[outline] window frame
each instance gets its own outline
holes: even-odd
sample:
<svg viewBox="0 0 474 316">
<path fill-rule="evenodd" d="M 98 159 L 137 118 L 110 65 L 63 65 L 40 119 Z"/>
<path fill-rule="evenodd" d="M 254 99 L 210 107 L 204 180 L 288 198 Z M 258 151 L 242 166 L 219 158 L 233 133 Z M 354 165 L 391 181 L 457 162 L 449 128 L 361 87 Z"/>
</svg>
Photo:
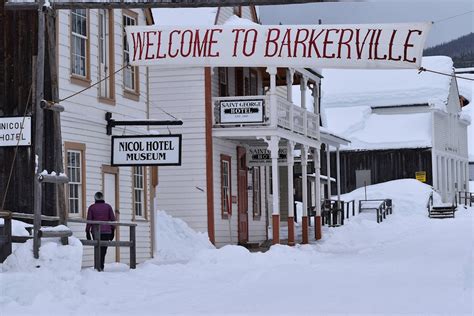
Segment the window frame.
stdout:
<svg viewBox="0 0 474 316">
<path fill-rule="evenodd" d="M 219 93 L 220 98 L 221 97 L 225 97 L 229 96 L 229 75 L 228 68 L 226 67 L 219 67 L 218 70 Z"/>
<path fill-rule="evenodd" d="M 232 169 L 231 165 L 232 161 L 231 156 L 227 155 L 221 154 L 220 159 L 220 178 L 221 196 L 220 194 L 221 200 L 221 215 L 222 219 L 228 219 L 232 214 Z M 223 178 L 224 180 L 224 167 L 223 169 L 224 164 L 228 165 L 227 183 L 228 181 L 227 194 L 229 199 L 230 205 L 226 205 L 229 207 L 228 212 L 225 212 L 225 188 Z"/>
<path fill-rule="evenodd" d="M 86 187 L 87 183 L 86 172 L 86 161 L 85 157 L 86 153 L 86 145 L 82 143 L 68 142 L 64 142 L 64 153 L 65 151 L 64 160 L 65 172 L 69 178 L 68 156 L 68 152 L 81 152 L 81 160 L 80 158 L 81 166 L 80 174 L 81 178 L 81 191 L 80 189 L 81 197 L 80 201 L 82 205 L 78 213 L 71 213 L 69 206 L 69 197 L 70 193 L 69 184 L 67 185 L 65 191 L 66 197 L 67 217 L 76 217 L 85 218 L 86 211 L 87 207 L 86 202 Z"/>
<path fill-rule="evenodd" d="M 108 81 L 108 89 L 106 97 L 102 93 L 100 83 L 98 86 L 98 98 L 99 102 L 104 103 L 111 105 L 115 105 L 115 55 L 114 22 L 114 9 L 98 9 L 98 32 L 97 36 L 98 40 L 98 54 L 97 58 L 98 62 L 98 78 L 99 82 L 102 78 L 105 78 L 108 74 L 109 78 L 105 80 Z M 101 46 L 102 44 L 100 30 L 101 30 L 100 21 L 101 11 L 106 12 L 106 20 L 105 24 L 107 28 L 106 31 L 106 36 L 104 41 L 107 46 L 106 53 L 107 54 L 106 59 L 107 57 L 106 63 L 108 68 L 108 72 L 103 76 L 100 74 L 102 73 L 100 60 L 101 56 Z"/>
<path fill-rule="evenodd" d="M 126 68 L 122 71 L 122 78 L 123 96 L 128 99 L 134 100 L 135 101 L 139 101 L 140 93 L 140 75 L 138 66 L 132 66 L 131 69 L 134 75 L 133 82 L 135 86 L 132 88 L 126 86 L 125 81 L 125 73 L 130 70 Z M 123 44 L 127 41 L 126 37 L 124 19 L 127 18 L 135 21 L 134 25 L 138 25 L 138 20 L 139 14 L 134 11 L 126 9 L 122 9 L 122 22 L 121 20 L 122 28 L 122 63 L 125 67 L 125 55 L 126 51 L 130 56 L 130 52 L 127 51 L 125 45 Z"/>
<path fill-rule="evenodd" d="M 148 183 L 147 174 L 148 168 L 145 166 L 135 166 L 131 168 L 132 184 L 132 221 L 146 221 L 148 218 L 147 212 L 148 208 Z M 135 177 L 137 173 L 135 172 L 136 168 L 142 168 L 143 172 L 142 176 L 143 178 L 143 188 L 139 188 L 142 192 L 143 201 L 142 202 L 142 214 L 140 215 L 137 214 L 136 205 L 135 193 L 137 189 L 135 183 Z"/>
<path fill-rule="evenodd" d="M 89 9 L 71 9 L 69 13 L 69 24 L 70 28 L 69 32 L 70 42 L 70 52 L 69 56 L 70 60 L 70 79 L 71 83 L 86 87 L 90 85 L 91 81 L 90 60 L 90 13 Z M 75 36 L 82 37 L 83 35 L 73 32 L 73 15 L 75 10 L 85 10 L 86 14 L 86 25 L 85 52 L 85 69 L 86 73 L 85 76 L 73 72 L 74 67 L 73 66 L 73 43 Z"/>
<path fill-rule="evenodd" d="M 261 220 L 262 210 L 261 186 L 261 172 L 260 167 L 253 167 L 252 170 L 252 206 L 253 219 L 256 220 Z"/>
</svg>

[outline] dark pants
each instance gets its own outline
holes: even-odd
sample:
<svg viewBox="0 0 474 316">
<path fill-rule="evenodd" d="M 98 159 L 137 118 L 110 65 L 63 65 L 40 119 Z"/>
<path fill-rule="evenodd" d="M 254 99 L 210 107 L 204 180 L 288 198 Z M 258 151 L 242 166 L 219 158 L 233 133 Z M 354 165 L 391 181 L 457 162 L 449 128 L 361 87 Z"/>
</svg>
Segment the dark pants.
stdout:
<svg viewBox="0 0 474 316">
<path fill-rule="evenodd" d="M 101 251 L 100 266 L 102 272 L 104 270 L 104 266 L 107 249 L 107 246 L 103 246 L 102 248 L 101 246 Z M 113 237 L 112 233 L 101 233 L 101 240 L 107 241 L 111 241 L 113 238 Z"/>
</svg>

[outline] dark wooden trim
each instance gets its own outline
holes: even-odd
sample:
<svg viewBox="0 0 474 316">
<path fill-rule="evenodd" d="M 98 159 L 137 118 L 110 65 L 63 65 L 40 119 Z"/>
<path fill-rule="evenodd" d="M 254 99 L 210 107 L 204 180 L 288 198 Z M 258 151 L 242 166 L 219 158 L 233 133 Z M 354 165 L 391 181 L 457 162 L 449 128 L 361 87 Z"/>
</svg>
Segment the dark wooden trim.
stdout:
<svg viewBox="0 0 474 316">
<path fill-rule="evenodd" d="M 79 215 L 80 217 L 85 218 L 87 209 L 86 200 L 86 187 L 87 183 L 86 162 L 85 155 L 86 157 L 86 145 L 83 143 L 70 142 L 66 141 L 64 144 L 64 153 L 65 151 L 64 160 L 64 170 L 67 174 L 67 151 L 72 150 L 81 151 L 81 161 L 82 193 L 82 209 Z M 69 203 L 68 198 L 69 192 L 69 188 L 70 187 L 66 186 L 66 206 L 68 210 L 67 213 L 68 218 L 71 215 L 69 211 Z"/>
<path fill-rule="evenodd" d="M 222 219 L 228 219 L 228 215 L 232 215 L 232 179 L 231 156 L 222 154 L 220 156 L 220 164 L 221 194 L 221 215 Z M 223 179 L 222 164 L 224 161 L 228 162 L 229 168 L 228 172 L 229 180 L 229 185 L 230 203 L 230 207 L 228 211 L 228 214 L 224 214 L 224 203 L 226 202 L 224 199 L 222 180 Z"/>
<path fill-rule="evenodd" d="M 210 241 L 215 245 L 214 203 L 213 176 L 213 149 L 212 126 L 212 113 L 213 109 L 212 98 L 212 82 L 211 69 L 208 67 L 205 68 L 205 124 L 206 146 L 206 177 L 207 199 L 207 219 L 208 233 Z"/>
</svg>

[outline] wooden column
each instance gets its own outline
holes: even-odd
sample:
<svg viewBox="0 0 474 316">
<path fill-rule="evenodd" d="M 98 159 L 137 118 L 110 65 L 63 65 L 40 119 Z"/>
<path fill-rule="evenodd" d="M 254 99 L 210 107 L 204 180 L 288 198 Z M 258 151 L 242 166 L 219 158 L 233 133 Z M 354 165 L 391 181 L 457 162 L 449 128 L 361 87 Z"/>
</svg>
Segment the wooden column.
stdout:
<svg viewBox="0 0 474 316">
<path fill-rule="evenodd" d="M 44 98 L 44 72 L 45 50 L 45 14 L 42 9 L 44 2 L 43 0 L 38 0 L 38 36 L 37 55 L 35 95 L 35 126 L 34 141 L 35 145 L 34 150 L 36 157 L 37 163 L 34 182 L 34 222 L 33 245 L 33 252 L 34 258 L 39 259 L 39 249 L 41 244 L 41 240 L 39 234 L 41 226 L 42 204 L 42 185 L 37 178 L 38 174 L 42 172 L 43 164 L 43 139 L 44 115 L 43 110 L 41 107 L 41 102 Z"/>
<path fill-rule="evenodd" d="M 341 201 L 340 197 L 341 193 L 341 187 L 340 183 L 341 179 L 340 172 L 340 154 L 339 145 L 336 149 L 336 181 L 337 189 L 338 203 L 338 207 L 340 207 L 340 201 Z"/>
<path fill-rule="evenodd" d="M 327 159 L 326 163 L 327 167 L 327 180 L 328 196 L 329 201 L 331 198 L 331 170 L 330 151 L 330 147 L 328 143 L 326 143 L 326 155 Z"/>
<path fill-rule="evenodd" d="M 294 142 L 288 140 L 287 147 L 287 159 L 288 181 L 288 220 L 287 218 L 288 226 L 288 245 L 293 246 L 295 245 L 295 234 L 294 227 L 295 229 L 294 214 L 294 185 L 293 181 L 294 173 L 294 157 L 293 153 L 294 147 Z"/>
<path fill-rule="evenodd" d="M 308 202 L 307 171 L 307 160 L 308 146 L 304 145 L 301 150 L 301 155 L 302 177 L 302 202 L 303 206 L 302 227 L 302 243 L 306 245 L 309 241 L 308 232 Z"/>
<path fill-rule="evenodd" d="M 271 152 L 272 166 L 272 177 L 273 199 L 272 224 L 273 240 L 273 244 L 280 244 L 280 222 L 279 189 L 279 176 L 278 172 L 279 144 L 279 137 L 275 136 L 271 136 L 269 143 L 269 148 Z"/>
<path fill-rule="evenodd" d="M 315 239 L 318 240 L 322 238 L 322 232 L 321 209 L 321 184 L 320 179 L 321 175 L 320 168 L 320 148 L 314 148 L 313 153 L 315 169 L 315 193 L 316 205 L 315 228 Z"/>
<path fill-rule="evenodd" d="M 276 80 L 277 68 L 275 67 L 269 67 L 268 69 L 267 67 L 267 72 L 270 76 L 270 82 L 269 99 L 270 107 L 271 119 L 270 117 L 271 125 L 275 128 L 278 124 L 278 110 L 276 86 Z"/>
</svg>

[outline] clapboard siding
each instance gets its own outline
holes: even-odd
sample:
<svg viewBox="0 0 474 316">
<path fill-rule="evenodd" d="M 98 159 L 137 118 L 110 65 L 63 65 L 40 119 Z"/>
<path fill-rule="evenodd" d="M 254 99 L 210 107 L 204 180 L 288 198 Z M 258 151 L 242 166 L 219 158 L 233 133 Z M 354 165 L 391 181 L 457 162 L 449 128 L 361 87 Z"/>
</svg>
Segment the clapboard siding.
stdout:
<svg viewBox="0 0 474 316">
<path fill-rule="evenodd" d="M 123 72 L 118 72 L 115 76 L 115 105 L 110 105 L 99 102 L 98 97 L 98 87 L 94 87 L 61 103 L 66 109 L 62 116 L 62 131 L 63 141 L 80 143 L 85 145 L 86 191 L 86 205 L 84 205 L 84 216 L 88 206 L 93 203 L 94 192 L 103 190 L 102 175 L 102 165 L 111 165 L 111 138 L 105 134 L 106 129 L 105 112 L 112 112 L 115 119 L 142 119 L 147 118 L 146 87 L 146 70 L 143 66 L 139 70 L 139 88 L 140 92 L 139 101 L 135 101 L 125 98 L 123 92 Z M 60 98 L 64 98 L 84 88 L 70 81 L 70 10 L 60 10 L 58 14 L 58 54 L 59 92 Z M 132 221 L 133 204 L 132 171 L 132 167 L 119 167 L 119 205 L 121 221 Z M 150 214 L 151 205 L 148 192 L 147 199 L 146 221 L 137 221 L 137 262 L 142 262 L 152 257 Z M 90 50 L 90 82 L 98 82 L 98 10 L 89 10 L 90 26 L 89 32 Z M 114 30 L 115 70 L 122 68 L 122 10 L 114 10 Z M 114 128 L 114 135 L 134 135 L 146 133 L 146 129 L 134 127 Z M 84 247 L 83 266 L 93 266 L 93 252 L 92 247 Z M 85 224 L 70 223 L 71 228 L 77 237 L 84 238 Z M 121 262 L 129 263 L 129 249 L 121 248 Z M 128 228 L 120 228 L 120 240 L 128 240 L 129 236 Z M 139 24 L 145 24 L 145 19 L 141 10 L 137 10 L 139 17 Z M 151 178 L 147 167 L 147 179 Z"/>
<path fill-rule="evenodd" d="M 170 127 L 171 131 L 181 132 L 183 136 L 182 159 L 182 165 L 177 167 L 159 167 L 159 182 L 156 192 L 155 204 L 157 209 L 164 210 L 171 215 L 182 219 L 192 228 L 198 231 L 207 233 L 207 206 L 206 183 L 206 154 L 205 131 L 204 82 L 204 68 L 185 68 L 165 69 L 149 67 L 150 83 L 150 111 L 152 119 L 170 119 L 163 110 L 184 121 L 183 127 L 176 128 Z M 161 132 L 168 133 L 168 129 L 157 129 Z"/>
</svg>

